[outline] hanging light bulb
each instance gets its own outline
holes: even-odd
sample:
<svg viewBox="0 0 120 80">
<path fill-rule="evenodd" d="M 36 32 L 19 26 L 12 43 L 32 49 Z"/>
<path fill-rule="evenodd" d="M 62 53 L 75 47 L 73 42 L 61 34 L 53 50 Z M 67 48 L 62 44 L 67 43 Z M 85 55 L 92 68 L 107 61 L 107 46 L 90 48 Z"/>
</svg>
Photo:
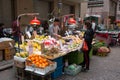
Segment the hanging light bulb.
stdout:
<svg viewBox="0 0 120 80">
<path fill-rule="evenodd" d="M 30 24 L 33 25 L 40 25 L 42 23 L 36 18 L 38 17 L 34 17 L 34 19 L 30 21 Z"/>
</svg>

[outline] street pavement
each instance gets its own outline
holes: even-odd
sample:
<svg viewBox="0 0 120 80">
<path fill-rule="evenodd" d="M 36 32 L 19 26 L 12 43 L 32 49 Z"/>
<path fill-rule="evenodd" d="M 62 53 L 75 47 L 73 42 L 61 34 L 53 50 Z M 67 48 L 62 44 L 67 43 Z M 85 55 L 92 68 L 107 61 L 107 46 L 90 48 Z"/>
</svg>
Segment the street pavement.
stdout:
<svg viewBox="0 0 120 80">
<path fill-rule="evenodd" d="M 87 72 L 80 72 L 78 75 L 74 76 L 65 75 L 65 74 L 55 80 L 120 80 L 120 47 L 112 47 L 111 49 L 111 53 L 109 53 L 109 55 L 105 57 L 95 56 L 92 57 L 90 66 L 90 70 Z M 17 80 L 15 77 L 14 68 L 11 68 L 0 72 L 0 80 Z"/>
</svg>

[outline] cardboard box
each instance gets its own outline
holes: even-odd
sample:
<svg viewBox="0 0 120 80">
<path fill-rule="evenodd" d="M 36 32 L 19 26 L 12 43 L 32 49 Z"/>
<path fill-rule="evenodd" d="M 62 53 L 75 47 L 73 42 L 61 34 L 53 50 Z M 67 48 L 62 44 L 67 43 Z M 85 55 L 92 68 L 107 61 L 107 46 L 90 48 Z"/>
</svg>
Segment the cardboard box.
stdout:
<svg viewBox="0 0 120 80">
<path fill-rule="evenodd" d="M 13 48 L 15 44 L 14 40 L 9 40 L 11 41 L 6 41 L 0 42 L 0 50 L 3 50 L 7 48 Z"/>
<path fill-rule="evenodd" d="M 4 51 L 2 50 L 0 50 L 0 61 L 4 60 L 3 59 L 3 55 Z"/>
<path fill-rule="evenodd" d="M 9 60 L 13 59 L 13 55 L 6 55 L 5 58 L 5 60 Z"/>
<path fill-rule="evenodd" d="M 13 48 L 7 48 L 5 49 L 4 50 L 4 60 L 8 60 L 13 59 L 13 57 L 15 54 L 15 49 Z"/>
</svg>

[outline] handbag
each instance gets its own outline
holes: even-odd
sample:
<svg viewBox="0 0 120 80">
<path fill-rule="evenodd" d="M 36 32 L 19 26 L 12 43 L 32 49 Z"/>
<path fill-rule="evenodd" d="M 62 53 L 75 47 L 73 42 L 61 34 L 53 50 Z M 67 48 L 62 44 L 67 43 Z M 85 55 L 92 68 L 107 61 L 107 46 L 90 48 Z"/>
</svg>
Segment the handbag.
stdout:
<svg viewBox="0 0 120 80">
<path fill-rule="evenodd" d="M 84 39 L 82 49 L 84 51 L 88 51 L 88 47 L 86 41 Z"/>
</svg>

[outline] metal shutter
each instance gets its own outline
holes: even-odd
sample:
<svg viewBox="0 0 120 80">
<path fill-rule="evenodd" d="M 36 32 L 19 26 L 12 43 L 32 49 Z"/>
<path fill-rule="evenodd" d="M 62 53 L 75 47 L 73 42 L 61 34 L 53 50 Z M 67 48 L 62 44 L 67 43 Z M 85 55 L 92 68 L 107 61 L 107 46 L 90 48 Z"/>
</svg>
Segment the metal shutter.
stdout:
<svg viewBox="0 0 120 80">
<path fill-rule="evenodd" d="M 37 11 L 40 15 L 38 16 L 41 18 L 47 18 L 48 13 L 49 9 L 49 2 L 46 1 L 34 0 L 34 9 L 36 13 Z"/>
</svg>

